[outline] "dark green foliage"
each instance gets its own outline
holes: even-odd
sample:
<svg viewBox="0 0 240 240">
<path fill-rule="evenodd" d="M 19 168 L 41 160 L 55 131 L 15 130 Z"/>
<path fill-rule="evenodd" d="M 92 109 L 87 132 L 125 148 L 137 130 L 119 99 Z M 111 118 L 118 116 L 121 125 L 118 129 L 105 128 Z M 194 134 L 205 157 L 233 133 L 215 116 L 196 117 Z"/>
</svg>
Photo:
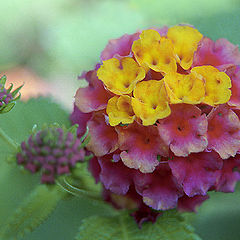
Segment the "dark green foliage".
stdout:
<svg viewBox="0 0 240 240">
<path fill-rule="evenodd" d="M 143 224 L 142 229 L 139 229 L 137 225 L 127 212 L 123 212 L 118 215 L 111 217 L 103 217 L 95 216 L 85 219 L 80 227 L 79 232 L 75 239 L 78 240 L 95 240 L 93 239 L 102 240 L 167 240 L 201 240 L 195 233 L 194 235 L 193 229 L 190 225 L 186 223 L 184 218 L 180 214 L 175 211 L 167 211 L 161 216 L 160 216 L 155 224 L 149 223 Z"/>
</svg>

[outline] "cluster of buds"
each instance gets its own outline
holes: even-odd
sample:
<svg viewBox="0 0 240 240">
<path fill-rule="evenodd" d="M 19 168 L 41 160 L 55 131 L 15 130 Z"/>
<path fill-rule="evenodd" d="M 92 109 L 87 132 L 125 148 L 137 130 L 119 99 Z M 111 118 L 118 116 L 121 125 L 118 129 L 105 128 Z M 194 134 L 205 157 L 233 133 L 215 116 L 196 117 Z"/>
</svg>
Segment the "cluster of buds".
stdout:
<svg viewBox="0 0 240 240">
<path fill-rule="evenodd" d="M 76 133 L 76 126 L 74 126 L 70 129 L 62 128 L 55 124 L 56 125 L 46 126 L 42 129 L 44 130 L 36 131 L 34 129 L 34 133 L 29 137 L 27 141 L 22 142 L 21 145 L 20 150 L 17 155 L 17 164 L 25 166 L 23 167 L 33 173 L 41 171 L 41 182 L 44 183 L 51 184 L 55 182 L 56 177 L 66 174 L 70 174 L 72 170 L 78 162 L 82 162 L 86 159 L 84 147 L 86 142 L 82 142 L 83 139 L 78 139 L 74 133 L 74 130 Z"/>
<path fill-rule="evenodd" d="M 211 190 L 226 192 L 233 192 L 236 183 L 240 178 L 239 170 L 240 166 L 240 55 L 239 49 L 225 39 L 220 39 L 215 42 L 204 36 L 196 29 L 191 26 L 180 25 L 168 28 L 150 29 L 130 35 L 125 35 L 118 39 L 111 40 L 101 54 L 101 62 L 92 70 L 83 74 L 80 78 L 85 78 L 89 85 L 85 88 L 79 88 L 76 93 L 74 110 L 71 116 L 72 123 L 79 123 L 78 133 L 80 137 L 87 125 L 91 139 L 86 148 L 96 156 L 91 160 L 89 168 L 96 180 L 101 182 L 108 193 L 108 200 L 116 203 L 118 194 L 134 201 L 139 209 L 167 210 L 173 208 L 190 211 L 195 210 L 196 206 L 208 198 L 207 192 Z M 149 212 L 144 216 L 150 216 Z"/>
<path fill-rule="evenodd" d="M 12 92 L 13 85 L 12 83 L 8 89 L 5 88 L 5 84 L 7 79 L 6 76 L 2 76 L 0 79 L 0 113 L 6 113 L 10 111 L 15 105 L 17 100 L 19 100 L 21 96 L 21 95 L 19 92 L 23 85 L 22 85 L 13 91 Z"/>
</svg>

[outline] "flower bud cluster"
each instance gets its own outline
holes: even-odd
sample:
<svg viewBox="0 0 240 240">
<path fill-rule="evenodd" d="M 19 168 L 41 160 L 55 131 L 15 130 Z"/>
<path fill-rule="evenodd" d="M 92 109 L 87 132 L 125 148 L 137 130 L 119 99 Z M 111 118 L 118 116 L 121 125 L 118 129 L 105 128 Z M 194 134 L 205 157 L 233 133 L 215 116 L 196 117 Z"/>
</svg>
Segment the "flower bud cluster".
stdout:
<svg viewBox="0 0 240 240">
<path fill-rule="evenodd" d="M 83 144 L 80 139 L 76 138 L 73 133 L 69 131 L 59 127 L 51 126 L 35 133 L 28 138 L 28 140 L 21 143 L 21 151 L 17 155 L 17 163 L 24 166 L 24 168 L 28 170 L 33 173 L 41 171 L 41 182 L 50 184 L 55 182 L 56 177 L 65 174 L 70 174 L 77 162 L 84 161 L 85 153 L 83 148 Z"/>
<path fill-rule="evenodd" d="M 15 105 L 17 100 L 19 100 L 21 96 L 21 95 L 19 92 L 23 85 L 22 85 L 13 91 L 12 90 L 13 86 L 11 83 L 11 85 L 7 90 L 5 87 L 6 79 L 7 81 L 6 76 L 2 76 L 0 79 L 0 113 L 6 113 L 10 111 Z"/>
</svg>

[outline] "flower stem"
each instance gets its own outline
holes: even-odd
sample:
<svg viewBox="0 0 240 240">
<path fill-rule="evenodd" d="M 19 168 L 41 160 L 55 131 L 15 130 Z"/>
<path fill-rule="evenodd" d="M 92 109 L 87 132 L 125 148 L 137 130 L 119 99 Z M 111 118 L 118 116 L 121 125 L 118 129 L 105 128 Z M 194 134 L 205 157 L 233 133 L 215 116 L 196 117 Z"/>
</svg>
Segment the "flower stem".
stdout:
<svg viewBox="0 0 240 240">
<path fill-rule="evenodd" d="M 15 149 L 13 150 L 17 150 L 18 146 L 11 137 L 10 137 L 4 132 L 2 128 L 0 128 L 0 137 L 8 143 L 8 145 L 9 145 L 13 148 Z"/>
<path fill-rule="evenodd" d="M 73 195 L 80 197 L 85 197 L 90 198 L 96 201 L 101 201 L 102 203 L 102 200 L 97 192 L 90 191 L 83 189 L 77 188 L 67 182 L 65 178 L 60 178 L 57 180 L 57 184 L 61 187 L 66 191 L 72 194 Z"/>
<path fill-rule="evenodd" d="M 67 182 L 65 178 L 58 178 L 58 179 L 56 182 L 59 186 L 69 193 L 75 196 L 80 197 L 86 198 L 92 201 L 96 204 L 101 205 L 99 206 L 104 207 L 107 209 L 112 211 L 110 212 L 115 212 L 113 208 L 109 205 L 105 203 L 101 197 L 98 192 L 91 191 L 75 187 Z"/>
</svg>

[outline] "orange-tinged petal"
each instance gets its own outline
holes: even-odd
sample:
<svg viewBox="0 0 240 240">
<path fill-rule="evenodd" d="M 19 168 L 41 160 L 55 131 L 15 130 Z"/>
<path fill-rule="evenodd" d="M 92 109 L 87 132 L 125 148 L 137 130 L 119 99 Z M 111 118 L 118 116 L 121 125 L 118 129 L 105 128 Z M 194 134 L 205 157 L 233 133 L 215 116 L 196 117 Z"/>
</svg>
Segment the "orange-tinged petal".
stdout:
<svg viewBox="0 0 240 240">
<path fill-rule="evenodd" d="M 124 124 L 129 124 L 134 122 L 135 117 L 131 104 L 131 97 L 125 95 L 123 96 L 115 96 L 110 99 L 109 99 L 106 111 L 109 117 L 109 122 L 111 126 L 115 126 L 121 123 Z"/>
<path fill-rule="evenodd" d="M 197 49 L 199 41 L 201 40 L 203 36 L 198 30 L 193 28 L 194 27 L 186 26 L 175 26 L 170 28 L 169 29 L 167 35 L 168 39 L 172 40 L 172 41 L 174 45 L 174 50 L 177 55 L 178 55 L 180 64 L 183 69 L 189 69 L 191 66 L 193 61 L 193 57 L 194 53 Z"/>
<path fill-rule="evenodd" d="M 137 117 L 138 117 L 142 120 L 142 124 L 146 126 L 151 125 L 152 125 L 159 119 L 161 119 L 167 117 L 171 112 L 168 102 L 167 97 L 167 95 L 163 80 L 158 81 L 156 80 L 151 80 L 147 81 L 144 81 L 137 84 L 136 87 L 133 92 L 134 98 L 132 98 L 132 104 L 133 110 Z"/>
<path fill-rule="evenodd" d="M 191 71 L 197 74 L 199 78 L 202 78 L 205 82 L 205 97 L 203 101 L 203 103 L 213 106 L 220 104 L 222 104 L 228 102 L 231 96 L 231 89 L 230 91 L 231 85 L 231 80 L 227 74 L 223 72 L 221 72 L 216 68 L 212 66 L 201 66 L 197 67 L 194 67 Z"/>
<path fill-rule="evenodd" d="M 142 80 L 145 76 L 145 72 L 143 68 L 138 65 L 132 58 L 128 57 L 125 57 L 120 59 L 114 58 L 108 59 L 110 60 L 103 61 L 103 65 L 99 68 L 97 74 L 98 78 L 102 81 L 109 91 L 110 91 L 118 95 L 128 94 L 132 92 L 137 82 Z"/>
<path fill-rule="evenodd" d="M 191 73 L 187 75 L 186 75 L 173 72 L 166 74 L 166 75 L 163 80 L 165 84 L 167 93 L 170 101 L 170 103 L 174 104 L 181 103 L 196 104 L 201 103 L 205 96 L 205 90 L 204 81 L 200 78 L 198 78 L 198 75 L 194 73 Z"/>
<path fill-rule="evenodd" d="M 132 46 L 132 50 L 137 61 L 141 65 L 146 69 L 150 68 L 157 72 L 161 72 L 166 73 L 172 71 L 176 71 L 177 69 L 176 60 L 177 56 L 174 52 L 172 41 L 161 36 L 157 31 L 150 29 L 151 30 L 146 30 L 142 32 L 139 39 L 135 41 Z"/>
</svg>

